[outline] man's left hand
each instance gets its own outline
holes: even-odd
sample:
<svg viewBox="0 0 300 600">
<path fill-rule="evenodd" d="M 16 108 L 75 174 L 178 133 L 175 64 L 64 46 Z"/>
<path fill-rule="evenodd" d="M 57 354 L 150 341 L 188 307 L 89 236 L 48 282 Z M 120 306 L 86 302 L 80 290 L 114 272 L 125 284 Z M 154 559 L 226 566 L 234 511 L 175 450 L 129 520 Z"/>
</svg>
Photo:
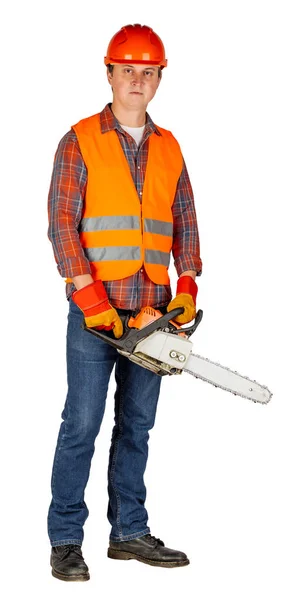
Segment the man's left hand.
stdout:
<svg viewBox="0 0 300 600">
<path fill-rule="evenodd" d="M 189 322 L 195 318 L 196 314 L 196 298 L 198 289 L 197 285 L 192 277 L 187 275 L 179 277 L 177 284 L 176 294 L 175 298 L 171 301 L 167 307 L 167 312 L 169 312 L 175 308 L 183 307 L 185 311 L 173 319 L 176 323 L 181 324 L 185 324 Z"/>
</svg>

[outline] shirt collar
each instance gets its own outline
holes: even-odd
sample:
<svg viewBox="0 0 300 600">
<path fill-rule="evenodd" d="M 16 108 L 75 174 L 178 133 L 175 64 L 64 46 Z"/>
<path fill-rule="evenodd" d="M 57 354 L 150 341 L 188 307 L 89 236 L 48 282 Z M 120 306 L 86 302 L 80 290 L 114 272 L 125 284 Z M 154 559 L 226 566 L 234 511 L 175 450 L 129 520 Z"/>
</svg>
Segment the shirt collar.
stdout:
<svg viewBox="0 0 300 600">
<path fill-rule="evenodd" d="M 120 133 L 124 134 L 124 130 L 123 130 L 121 125 L 113 113 L 111 109 L 111 103 L 108 103 L 100 113 L 100 120 L 101 132 L 105 133 L 116 128 Z M 149 114 L 146 111 L 146 120 L 144 134 L 149 131 L 149 133 L 154 132 L 158 135 L 162 135 L 152 120 Z"/>
</svg>

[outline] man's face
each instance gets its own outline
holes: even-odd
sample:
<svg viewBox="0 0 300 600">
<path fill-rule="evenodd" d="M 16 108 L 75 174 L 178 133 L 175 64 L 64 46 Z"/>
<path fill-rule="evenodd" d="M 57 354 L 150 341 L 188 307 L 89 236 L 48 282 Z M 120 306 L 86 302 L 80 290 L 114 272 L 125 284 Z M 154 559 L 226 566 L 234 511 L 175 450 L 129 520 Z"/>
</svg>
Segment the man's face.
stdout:
<svg viewBox="0 0 300 600">
<path fill-rule="evenodd" d="M 115 64 L 113 70 L 113 74 L 107 73 L 108 80 L 113 90 L 114 99 L 120 102 L 124 107 L 131 108 L 138 108 L 145 109 L 155 94 L 160 82 L 158 74 L 158 67 L 150 65 L 148 66 L 136 64 Z"/>
</svg>

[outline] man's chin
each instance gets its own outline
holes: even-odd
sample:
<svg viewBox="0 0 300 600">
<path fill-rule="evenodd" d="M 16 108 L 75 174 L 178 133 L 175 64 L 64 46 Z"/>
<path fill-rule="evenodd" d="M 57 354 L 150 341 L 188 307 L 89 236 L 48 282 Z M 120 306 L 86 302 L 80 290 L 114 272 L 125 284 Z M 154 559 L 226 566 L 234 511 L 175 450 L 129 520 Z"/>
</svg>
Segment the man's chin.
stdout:
<svg viewBox="0 0 300 600">
<path fill-rule="evenodd" d="M 143 94 L 139 95 L 135 94 L 129 94 L 127 101 L 130 106 L 134 105 L 142 107 L 147 105 L 145 98 Z"/>
</svg>

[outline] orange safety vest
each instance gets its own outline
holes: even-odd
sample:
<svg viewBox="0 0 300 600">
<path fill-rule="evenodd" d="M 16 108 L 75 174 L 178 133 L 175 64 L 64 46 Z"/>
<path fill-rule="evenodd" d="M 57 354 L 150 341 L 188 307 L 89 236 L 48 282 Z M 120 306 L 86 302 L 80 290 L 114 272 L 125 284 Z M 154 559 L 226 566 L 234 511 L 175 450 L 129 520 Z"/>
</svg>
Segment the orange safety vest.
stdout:
<svg viewBox="0 0 300 600">
<path fill-rule="evenodd" d="M 152 133 L 149 137 L 149 148 L 146 172 L 142 196 L 140 200 L 128 164 L 115 129 L 102 134 L 100 126 L 100 117 L 99 113 L 80 121 L 73 126 L 87 170 L 88 176 L 83 214 L 79 227 L 80 242 L 89 261 L 93 278 L 106 281 L 123 279 L 135 273 L 144 265 L 147 274 L 154 283 L 166 285 L 170 283 L 168 269 L 173 239 L 173 223 L 172 208 L 178 180 L 182 171 L 183 161 L 179 144 L 170 132 L 158 127 L 160 134 Z"/>
</svg>

